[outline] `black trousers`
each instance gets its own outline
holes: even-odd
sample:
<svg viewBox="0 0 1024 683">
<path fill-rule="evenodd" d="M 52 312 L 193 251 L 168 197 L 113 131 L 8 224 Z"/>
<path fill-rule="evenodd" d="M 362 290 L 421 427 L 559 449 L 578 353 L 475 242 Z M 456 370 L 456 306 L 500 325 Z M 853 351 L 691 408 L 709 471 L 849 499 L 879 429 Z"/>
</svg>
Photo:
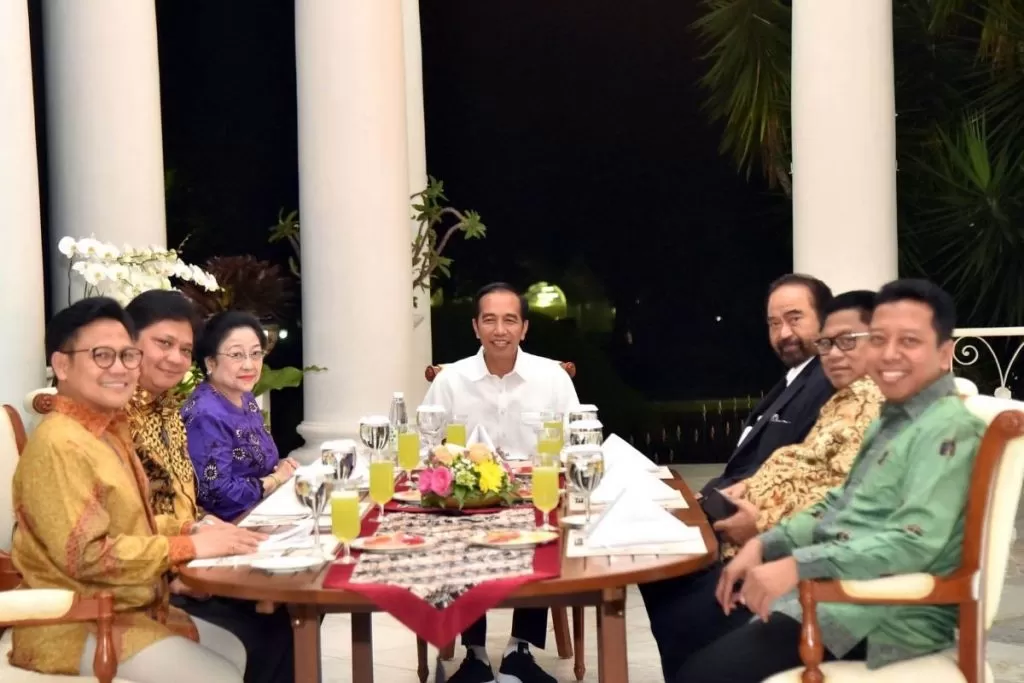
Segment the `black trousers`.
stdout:
<svg viewBox="0 0 1024 683">
<path fill-rule="evenodd" d="M 791 617 L 774 612 L 767 622 L 753 621 L 727 634 L 691 657 L 671 679 L 665 679 L 677 683 L 759 683 L 773 675 L 802 665 L 798 649 L 799 645 L 801 624 Z M 841 659 L 848 660 L 864 660 L 866 656 L 866 643 L 862 642 Z M 825 661 L 833 661 L 838 659 L 825 650 Z"/>
<path fill-rule="evenodd" d="M 287 610 L 281 606 L 271 614 L 256 613 L 254 602 L 227 598 L 214 597 L 207 600 L 197 600 L 186 596 L 174 595 L 171 600 L 173 605 L 185 611 L 190 615 L 226 629 L 240 639 L 245 647 L 247 658 L 244 683 L 294 683 L 294 647 L 293 634 Z"/>
<path fill-rule="evenodd" d="M 513 619 L 511 631 L 511 636 L 523 640 L 540 649 L 544 649 L 546 640 L 547 628 L 547 616 L 548 610 L 544 608 L 522 608 L 513 610 Z M 487 633 L 486 614 L 461 634 L 461 641 L 464 646 L 485 646 Z"/>
<path fill-rule="evenodd" d="M 665 681 L 672 681 L 682 664 L 694 654 L 726 634 L 746 624 L 753 616 L 742 606 L 726 616 L 715 598 L 715 591 L 723 566 L 720 562 L 698 573 L 638 586 L 649 618 L 652 632 L 658 647 Z"/>
</svg>

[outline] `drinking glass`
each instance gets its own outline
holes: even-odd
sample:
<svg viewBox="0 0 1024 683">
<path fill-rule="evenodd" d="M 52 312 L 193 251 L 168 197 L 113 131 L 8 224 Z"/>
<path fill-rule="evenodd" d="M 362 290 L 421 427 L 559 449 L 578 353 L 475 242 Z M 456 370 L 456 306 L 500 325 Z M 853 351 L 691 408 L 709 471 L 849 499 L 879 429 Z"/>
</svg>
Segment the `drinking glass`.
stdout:
<svg viewBox="0 0 1024 683">
<path fill-rule="evenodd" d="M 324 510 L 330 492 L 327 478 L 322 471 L 315 473 L 305 473 L 296 476 L 294 490 L 299 501 L 311 511 L 313 519 L 314 548 L 316 553 L 323 554 L 320 538 L 320 516 Z"/>
<path fill-rule="evenodd" d="M 598 420 L 598 409 L 596 405 L 590 404 L 583 404 L 572 410 L 568 411 L 567 420 L 570 424 L 574 422 L 588 420 Z"/>
<path fill-rule="evenodd" d="M 543 513 L 543 522 L 540 528 L 547 531 L 553 531 L 556 529 L 550 524 L 549 515 L 557 507 L 559 499 L 559 467 L 557 454 L 552 461 L 551 455 L 543 456 L 539 452 L 532 471 L 532 497 L 534 506 Z"/>
<path fill-rule="evenodd" d="M 558 451 L 560 452 L 564 446 L 564 432 L 563 413 L 552 411 L 545 411 L 542 415 L 542 429 L 546 429 L 553 430 L 552 433 L 557 433 Z"/>
<path fill-rule="evenodd" d="M 378 522 L 384 518 L 384 506 L 394 497 L 394 464 L 389 454 L 377 450 L 372 457 L 370 465 L 370 487 L 369 492 L 371 500 L 379 506 Z"/>
<path fill-rule="evenodd" d="M 567 452 L 566 469 L 567 479 L 576 491 L 584 497 L 585 515 L 585 523 L 589 524 L 591 516 L 591 496 L 593 492 L 599 485 L 603 477 L 604 469 L 603 448 L 588 444 L 568 447 Z"/>
<path fill-rule="evenodd" d="M 579 445 L 591 445 L 600 446 L 603 442 L 603 426 L 601 422 L 597 420 L 581 420 L 569 422 L 568 433 L 568 441 L 570 446 Z"/>
<path fill-rule="evenodd" d="M 406 473 L 406 479 L 408 483 L 412 483 L 413 470 L 420 464 L 420 438 L 419 433 L 413 430 L 398 434 L 397 447 L 397 460 L 398 466 Z"/>
<path fill-rule="evenodd" d="M 339 560 L 339 564 L 353 564 L 354 560 L 351 555 L 350 545 L 360 534 L 359 497 L 358 492 L 354 490 L 344 490 L 331 493 L 331 510 L 332 532 L 336 539 L 344 544 L 344 556 Z"/>
<path fill-rule="evenodd" d="M 537 464 L 544 466 L 552 466 L 559 469 L 561 463 L 560 459 L 560 455 L 562 447 L 562 429 L 560 424 L 558 427 L 542 427 L 538 432 L 538 437 L 536 451 L 536 456 Z"/>
<path fill-rule="evenodd" d="M 334 489 L 341 488 L 347 488 L 351 475 L 354 470 L 357 459 L 357 444 L 349 438 L 324 442 L 321 446 L 321 463 L 328 472 L 327 477 Z"/>
<path fill-rule="evenodd" d="M 467 429 L 468 415 L 453 413 L 447 426 L 446 437 L 447 443 L 465 447 L 467 439 Z"/>
<path fill-rule="evenodd" d="M 447 423 L 447 412 L 443 406 L 426 404 L 420 406 L 417 410 L 416 419 L 418 431 L 425 437 L 428 449 L 433 450 L 440 442 L 440 436 L 445 430 Z"/>
</svg>

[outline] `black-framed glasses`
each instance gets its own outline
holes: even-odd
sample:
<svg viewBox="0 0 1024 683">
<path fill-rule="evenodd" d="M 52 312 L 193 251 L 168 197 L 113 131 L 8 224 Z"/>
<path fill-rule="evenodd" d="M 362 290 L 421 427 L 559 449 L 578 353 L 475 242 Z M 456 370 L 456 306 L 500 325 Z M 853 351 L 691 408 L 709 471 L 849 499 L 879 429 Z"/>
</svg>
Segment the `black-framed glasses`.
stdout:
<svg viewBox="0 0 1024 683">
<path fill-rule="evenodd" d="M 135 347 L 125 347 L 119 351 L 111 347 L 100 346 L 87 349 L 75 349 L 61 351 L 68 355 L 83 353 L 89 353 L 94 363 L 101 369 L 108 369 L 112 367 L 116 360 L 120 359 L 122 365 L 127 369 L 135 369 L 140 366 L 143 356 L 143 351 Z"/>
<path fill-rule="evenodd" d="M 835 347 L 842 351 L 849 351 L 855 348 L 858 339 L 869 336 L 869 332 L 860 332 L 858 333 L 846 333 L 830 337 L 822 337 L 816 340 L 814 344 L 819 355 L 826 355 Z"/>
<path fill-rule="evenodd" d="M 245 360 L 250 359 L 254 362 L 258 363 L 263 361 L 267 354 L 262 350 L 258 350 L 247 354 L 247 353 L 240 351 L 236 351 L 228 353 L 219 353 L 216 355 L 225 357 L 235 363 L 243 363 Z"/>
</svg>

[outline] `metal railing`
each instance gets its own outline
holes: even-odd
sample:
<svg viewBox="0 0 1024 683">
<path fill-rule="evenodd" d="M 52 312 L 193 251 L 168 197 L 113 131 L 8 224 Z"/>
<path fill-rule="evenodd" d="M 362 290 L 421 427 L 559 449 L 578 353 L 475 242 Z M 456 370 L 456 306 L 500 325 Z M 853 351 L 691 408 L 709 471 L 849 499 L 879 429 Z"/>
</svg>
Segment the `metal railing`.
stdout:
<svg viewBox="0 0 1024 683">
<path fill-rule="evenodd" d="M 954 332 L 954 369 L 958 375 L 966 376 L 981 387 L 990 382 L 989 378 L 994 374 L 998 382 L 991 394 L 999 398 L 1012 398 L 1011 386 L 1019 377 L 1013 373 L 1014 366 L 1024 348 L 1024 326 L 1008 327 L 957 328 Z"/>
</svg>

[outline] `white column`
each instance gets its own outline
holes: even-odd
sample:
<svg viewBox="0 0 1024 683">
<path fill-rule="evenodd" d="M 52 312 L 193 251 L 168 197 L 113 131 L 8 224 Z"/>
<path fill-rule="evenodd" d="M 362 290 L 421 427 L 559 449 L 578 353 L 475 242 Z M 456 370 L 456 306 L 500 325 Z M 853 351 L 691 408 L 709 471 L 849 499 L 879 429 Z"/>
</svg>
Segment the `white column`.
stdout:
<svg viewBox="0 0 1024 683">
<path fill-rule="evenodd" d="M 45 378 L 44 328 L 45 324 L 42 243 L 30 46 L 27 0 L 3 0 L 0 4 L 0 104 L 0 193 L 0 201 L 7 226 L 3 231 L 3 246 L 0 253 L 0 318 L 4 322 L 3 351 L 0 355 L 0 402 L 17 407 L 26 421 L 29 417 L 24 410 L 23 401 L 28 392 L 43 386 Z"/>
<path fill-rule="evenodd" d="M 419 0 L 402 0 L 404 37 L 406 114 L 408 149 L 409 196 L 424 190 L 427 184 L 426 149 L 422 70 L 422 54 Z M 407 404 L 414 407 L 420 403 L 428 388 L 424 375 L 425 368 L 433 363 L 432 352 L 430 291 L 429 287 L 415 293 L 412 363 L 409 382 L 406 386 Z M 412 221 L 412 236 L 416 234 L 418 222 Z"/>
<path fill-rule="evenodd" d="M 853 289 L 874 289 L 897 276 L 896 169 L 892 7 L 891 0 L 794 0 L 792 11 L 792 118 L 794 243 L 794 270 L 821 277 L 836 293 Z"/>
<path fill-rule="evenodd" d="M 327 367 L 327 372 L 308 375 L 304 381 L 305 417 L 298 430 L 308 444 L 295 455 L 309 462 L 324 439 L 356 435 L 360 415 L 387 412 L 392 392 L 404 389 L 409 379 L 412 346 L 409 212 L 402 9 L 400 0 L 296 0 L 296 32 L 300 200 L 302 223 L 302 306 L 304 362 Z"/>
<path fill-rule="evenodd" d="M 87 237 L 133 246 L 166 245 L 166 230 L 155 0 L 42 0 L 46 77 L 49 185 L 54 306 L 59 308 L 67 301 L 67 262 L 55 247 L 62 236 Z"/>
</svg>

